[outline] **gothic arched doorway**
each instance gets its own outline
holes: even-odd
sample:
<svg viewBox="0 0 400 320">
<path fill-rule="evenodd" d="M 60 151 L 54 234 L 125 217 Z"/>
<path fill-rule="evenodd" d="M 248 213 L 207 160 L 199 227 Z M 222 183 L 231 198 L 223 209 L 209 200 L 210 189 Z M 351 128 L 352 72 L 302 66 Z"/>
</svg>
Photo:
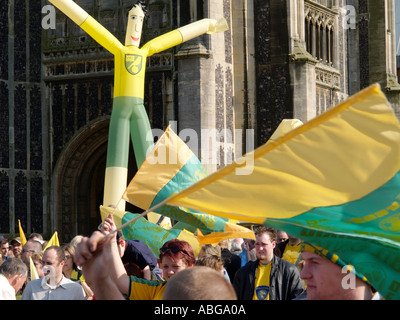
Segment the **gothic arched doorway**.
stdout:
<svg viewBox="0 0 400 320">
<path fill-rule="evenodd" d="M 68 242 L 76 235 L 81 235 L 88 236 L 97 228 L 101 221 L 99 208 L 103 201 L 104 181 L 109 123 L 109 117 L 104 117 L 93 122 L 75 135 L 64 149 L 57 163 L 53 176 L 52 191 L 54 202 L 54 207 L 52 208 L 51 227 L 59 233 L 61 242 Z M 137 170 L 132 147 L 131 146 L 128 173 L 128 181 L 131 179 Z M 133 211 L 137 209 L 127 204 L 127 210 Z"/>
</svg>

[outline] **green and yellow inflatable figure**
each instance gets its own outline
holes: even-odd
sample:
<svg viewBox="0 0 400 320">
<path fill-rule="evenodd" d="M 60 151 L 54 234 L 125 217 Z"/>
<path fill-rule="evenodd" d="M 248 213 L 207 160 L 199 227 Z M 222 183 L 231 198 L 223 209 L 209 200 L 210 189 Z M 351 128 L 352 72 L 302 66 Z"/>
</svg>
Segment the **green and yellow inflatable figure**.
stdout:
<svg viewBox="0 0 400 320">
<path fill-rule="evenodd" d="M 139 49 L 144 17 L 144 13 L 141 4 L 135 4 L 129 13 L 126 36 L 125 45 L 121 44 L 119 40 L 72 0 L 48 0 L 76 23 L 101 45 L 114 55 L 115 63 L 114 88 L 113 105 L 109 132 L 103 205 L 107 206 L 111 205 L 118 206 L 118 210 L 124 210 L 125 202 L 120 200 L 127 186 L 127 178 L 129 151 L 129 138 L 131 137 L 138 169 L 144 160 L 148 151 L 152 149 L 154 143 L 149 121 L 144 106 L 144 91 L 146 58 L 150 56 L 180 44 L 205 33 L 211 34 L 228 30 L 226 20 L 203 19 L 172 31 L 158 37 L 148 42 Z"/>
</svg>

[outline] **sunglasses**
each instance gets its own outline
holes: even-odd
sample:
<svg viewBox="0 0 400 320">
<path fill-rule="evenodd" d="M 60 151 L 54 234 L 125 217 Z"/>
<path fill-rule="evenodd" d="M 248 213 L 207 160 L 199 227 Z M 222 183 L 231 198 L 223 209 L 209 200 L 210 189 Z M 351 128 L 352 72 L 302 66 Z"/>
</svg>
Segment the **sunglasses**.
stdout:
<svg viewBox="0 0 400 320">
<path fill-rule="evenodd" d="M 167 253 L 165 252 L 171 251 L 173 253 L 179 253 L 177 252 L 181 251 L 186 254 L 188 255 L 188 253 L 184 250 L 176 246 L 172 246 L 174 247 L 164 247 L 160 248 L 160 252 L 163 253 Z"/>
</svg>

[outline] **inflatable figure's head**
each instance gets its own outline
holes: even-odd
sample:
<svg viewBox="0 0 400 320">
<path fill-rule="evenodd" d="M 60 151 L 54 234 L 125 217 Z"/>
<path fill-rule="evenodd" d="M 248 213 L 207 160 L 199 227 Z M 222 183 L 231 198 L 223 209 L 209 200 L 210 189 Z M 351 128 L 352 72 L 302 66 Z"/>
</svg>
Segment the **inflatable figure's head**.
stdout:
<svg viewBox="0 0 400 320">
<path fill-rule="evenodd" d="M 127 31 L 126 33 L 125 46 L 134 46 L 139 47 L 140 43 L 141 36 L 143 24 L 143 19 L 144 21 L 145 14 L 141 5 L 142 4 L 137 4 L 133 6 L 133 8 L 129 11 L 128 18 Z"/>
</svg>

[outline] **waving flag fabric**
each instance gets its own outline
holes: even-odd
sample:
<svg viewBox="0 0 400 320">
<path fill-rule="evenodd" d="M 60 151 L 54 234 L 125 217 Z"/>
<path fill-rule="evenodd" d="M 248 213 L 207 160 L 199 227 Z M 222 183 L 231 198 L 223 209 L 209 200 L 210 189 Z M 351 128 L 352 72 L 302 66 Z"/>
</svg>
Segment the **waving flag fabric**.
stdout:
<svg viewBox="0 0 400 320">
<path fill-rule="evenodd" d="M 192 185 L 203 178 L 207 175 L 203 166 L 196 156 L 180 138 L 168 127 L 155 146 L 153 150 L 149 153 L 144 162 L 128 186 L 123 196 L 124 199 L 142 209 L 147 210 L 162 202 L 170 196 Z M 200 230 L 201 230 L 201 236 L 198 240 L 202 243 L 212 243 L 219 242 L 222 238 L 226 239 L 231 238 L 241 237 L 254 239 L 254 233 L 249 229 L 230 222 L 224 218 L 218 217 L 196 210 L 192 210 L 182 207 L 176 207 L 165 205 L 153 211 L 176 220 Z"/>
<path fill-rule="evenodd" d="M 275 131 L 271 136 L 268 141 L 269 142 L 274 141 L 288 133 L 294 129 L 304 124 L 303 123 L 303 122 L 297 119 L 283 119 Z"/>
<path fill-rule="evenodd" d="M 30 280 L 34 280 L 39 279 L 39 276 L 35 265 L 31 257 L 29 257 L 30 263 Z"/>
<path fill-rule="evenodd" d="M 270 225 L 335 253 L 358 269 L 386 299 L 400 299 L 400 132 L 400 125 L 379 86 L 374 85 L 356 94 L 332 109 L 274 141 L 269 142 L 254 151 L 254 169 L 251 175 L 235 175 L 236 162 L 205 178 L 167 200 L 170 205 L 181 206 L 224 217 Z"/>
<path fill-rule="evenodd" d="M 60 246 L 59 240 L 58 237 L 58 232 L 56 231 L 50 239 L 45 247 L 43 251 L 44 251 L 51 246 Z"/>
<path fill-rule="evenodd" d="M 197 255 L 200 249 L 200 246 L 195 236 L 191 233 L 185 230 L 167 230 L 156 224 L 152 223 L 143 217 L 142 217 L 121 230 L 126 240 L 140 240 L 147 244 L 157 258 L 159 255 L 159 250 L 165 242 L 174 239 L 184 240 L 190 243 L 196 255 Z M 111 213 L 112 213 L 115 225 L 118 228 L 127 222 L 139 215 L 125 211 L 121 211 L 108 207 L 100 206 L 100 212 L 103 221 Z"/>
<path fill-rule="evenodd" d="M 27 241 L 26 237 L 23 230 L 20 220 L 18 220 L 19 230 L 19 232 L 21 240 L 21 245 L 24 246 Z"/>
</svg>

